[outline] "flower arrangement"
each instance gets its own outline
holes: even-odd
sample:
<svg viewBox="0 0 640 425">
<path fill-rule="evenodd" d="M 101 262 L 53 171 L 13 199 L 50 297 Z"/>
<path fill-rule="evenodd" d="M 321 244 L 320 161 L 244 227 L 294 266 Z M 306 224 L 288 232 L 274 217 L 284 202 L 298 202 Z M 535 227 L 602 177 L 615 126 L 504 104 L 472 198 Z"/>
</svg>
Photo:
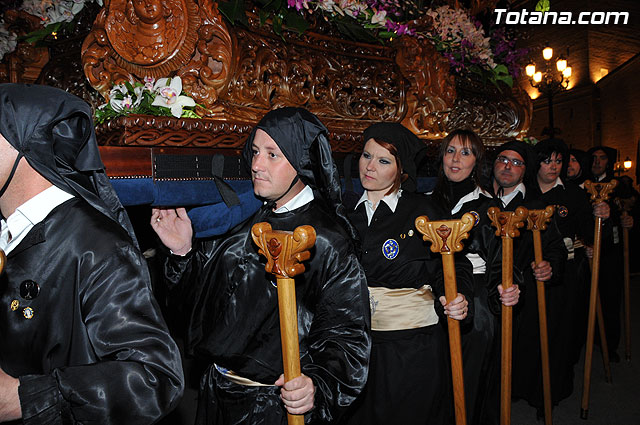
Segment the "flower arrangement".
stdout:
<svg viewBox="0 0 640 425">
<path fill-rule="evenodd" d="M 0 60 L 2 60 L 5 54 L 10 53 L 14 51 L 17 45 L 17 38 L 16 34 L 8 30 L 5 26 L 3 21 L 0 21 Z"/>
<path fill-rule="evenodd" d="M 131 114 L 144 114 L 162 116 L 168 116 L 192 118 L 202 118 L 195 112 L 196 102 L 182 91 L 182 83 L 181 78 L 176 76 L 172 78 L 161 78 L 156 81 L 150 77 L 144 77 L 144 83 L 131 81 L 116 85 L 110 90 L 108 102 L 98 107 L 95 113 L 95 122 L 99 124 L 119 116 L 125 116 Z"/>
</svg>

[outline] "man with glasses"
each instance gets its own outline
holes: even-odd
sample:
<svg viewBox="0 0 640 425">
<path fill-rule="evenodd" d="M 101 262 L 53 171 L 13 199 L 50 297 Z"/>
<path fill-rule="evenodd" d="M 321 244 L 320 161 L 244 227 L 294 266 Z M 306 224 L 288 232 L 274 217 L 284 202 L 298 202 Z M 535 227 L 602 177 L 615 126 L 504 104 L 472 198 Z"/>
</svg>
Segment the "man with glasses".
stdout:
<svg viewBox="0 0 640 425">
<path fill-rule="evenodd" d="M 542 380 L 538 369 L 531 365 L 540 364 L 540 350 L 536 286 L 536 280 L 548 283 L 561 282 L 562 269 L 567 256 L 567 252 L 555 222 L 553 221 L 542 235 L 543 261 L 536 265 L 534 259 L 532 233 L 522 229 L 519 237 L 514 239 L 514 282 L 518 282 L 523 289 L 524 301 L 516 312 L 513 340 L 513 397 L 526 399 L 531 405 L 542 406 L 537 402 L 542 391 Z M 502 145 L 498 149 L 492 172 L 492 183 L 495 196 L 502 202 L 503 210 L 512 211 L 521 206 L 531 209 L 543 209 L 547 205 L 539 199 L 540 193 L 537 186 L 535 155 L 530 146 L 521 141 L 513 140 Z M 538 408 L 538 415 L 542 416 L 542 409 Z"/>
</svg>

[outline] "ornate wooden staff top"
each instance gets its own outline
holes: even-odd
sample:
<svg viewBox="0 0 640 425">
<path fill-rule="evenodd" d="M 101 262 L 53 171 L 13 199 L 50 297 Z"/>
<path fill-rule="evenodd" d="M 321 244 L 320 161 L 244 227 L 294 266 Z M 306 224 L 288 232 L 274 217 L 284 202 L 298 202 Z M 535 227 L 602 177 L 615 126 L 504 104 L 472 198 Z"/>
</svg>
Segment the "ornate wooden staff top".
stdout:
<svg viewBox="0 0 640 425">
<path fill-rule="evenodd" d="M 514 211 L 502 211 L 496 207 L 489 208 L 487 213 L 492 222 L 493 226 L 496 227 L 496 236 L 499 236 L 503 238 L 511 238 L 518 237 L 520 233 L 518 229 L 524 226 L 524 220 L 527 219 L 529 213 L 527 209 L 523 207 L 519 207 Z"/>
<path fill-rule="evenodd" d="M 267 258 L 267 263 L 264 269 L 278 278 L 291 278 L 305 271 L 305 267 L 301 262 L 310 259 L 310 254 L 309 249 L 315 244 L 316 236 L 315 230 L 312 226 L 304 225 L 296 228 L 293 232 L 285 231 L 274 231 L 269 223 L 263 222 L 254 224 L 251 232 L 253 240 L 259 248 L 259 253 Z"/>
<path fill-rule="evenodd" d="M 475 218 L 471 213 L 466 213 L 458 220 L 430 221 L 427 216 L 419 216 L 415 221 L 415 225 L 417 229 L 423 236 L 423 240 L 431 242 L 431 249 L 433 253 L 450 254 L 462 250 L 463 246 L 461 240 L 468 238 L 468 231 L 474 226 Z"/>
<path fill-rule="evenodd" d="M 533 210 L 529 210 L 527 218 L 527 230 L 538 231 L 546 230 L 547 225 L 554 213 L 555 209 L 554 205 L 548 205 L 545 209 Z"/>
<path fill-rule="evenodd" d="M 591 196 L 591 200 L 594 204 L 608 200 L 609 197 L 615 187 L 617 186 L 618 182 L 617 180 L 612 180 L 608 182 L 604 183 L 598 182 L 592 182 L 589 180 L 584 180 L 584 186 L 587 191 Z"/>
</svg>

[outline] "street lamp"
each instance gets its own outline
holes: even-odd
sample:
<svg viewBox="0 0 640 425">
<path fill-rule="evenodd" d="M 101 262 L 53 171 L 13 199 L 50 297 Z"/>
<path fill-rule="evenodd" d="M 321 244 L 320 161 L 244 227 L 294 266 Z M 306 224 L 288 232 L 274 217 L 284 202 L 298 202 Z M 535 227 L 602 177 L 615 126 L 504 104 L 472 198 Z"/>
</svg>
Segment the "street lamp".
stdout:
<svg viewBox="0 0 640 425">
<path fill-rule="evenodd" d="M 567 89 L 572 71 L 571 67 L 567 65 L 567 60 L 561 56 L 556 59 L 555 64 L 555 69 L 552 65 L 553 51 L 552 47 L 545 47 L 542 52 L 545 63 L 542 71 L 537 71 L 535 63 L 531 63 L 525 67 L 526 74 L 532 87 L 536 88 L 541 94 L 547 96 L 548 102 L 550 137 L 554 137 L 555 132 L 553 116 L 553 96 Z"/>
</svg>

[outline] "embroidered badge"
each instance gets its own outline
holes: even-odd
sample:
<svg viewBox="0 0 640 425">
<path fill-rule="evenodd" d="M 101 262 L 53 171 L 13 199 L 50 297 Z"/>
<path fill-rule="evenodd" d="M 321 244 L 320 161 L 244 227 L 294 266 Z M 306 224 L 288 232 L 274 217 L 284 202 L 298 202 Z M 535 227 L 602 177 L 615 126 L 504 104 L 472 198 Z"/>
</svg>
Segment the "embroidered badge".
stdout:
<svg viewBox="0 0 640 425">
<path fill-rule="evenodd" d="M 562 205 L 558 205 L 557 207 L 558 215 L 561 217 L 567 217 L 568 213 L 568 209 L 564 206 Z"/>
<path fill-rule="evenodd" d="M 474 226 L 477 226 L 479 222 L 480 218 L 479 214 L 475 211 L 470 211 L 470 215 L 471 214 L 473 215 L 475 219 Z"/>
<path fill-rule="evenodd" d="M 30 307 L 26 307 L 23 311 L 23 316 L 27 319 L 29 319 L 33 318 L 34 314 L 34 312 L 32 308 Z"/>
<path fill-rule="evenodd" d="M 396 240 L 392 239 L 387 239 L 384 243 L 382 247 L 382 252 L 385 257 L 389 260 L 396 258 L 399 252 L 399 246 Z"/>
</svg>

